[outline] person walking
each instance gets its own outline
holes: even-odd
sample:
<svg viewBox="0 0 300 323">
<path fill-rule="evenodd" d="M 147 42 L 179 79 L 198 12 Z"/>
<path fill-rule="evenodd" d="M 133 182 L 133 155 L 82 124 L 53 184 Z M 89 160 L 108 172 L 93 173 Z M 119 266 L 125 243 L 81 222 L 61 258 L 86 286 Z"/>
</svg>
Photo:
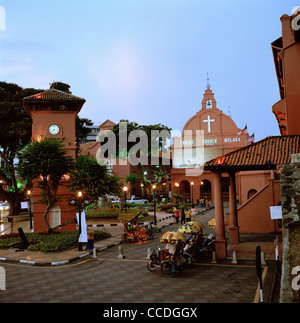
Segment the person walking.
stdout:
<svg viewBox="0 0 300 323">
<path fill-rule="evenodd" d="M 188 209 L 185 213 L 185 218 L 186 222 L 190 222 L 191 220 L 191 215 L 189 210 Z"/>
<path fill-rule="evenodd" d="M 182 208 L 181 215 L 181 226 L 183 223 L 184 225 L 186 221 L 185 217 L 185 213 L 184 208 Z"/>
<path fill-rule="evenodd" d="M 180 215 L 179 211 L 175 206 L 173 210 L 176 222 L 177 226 L 179 223 L 179 219 Z"/>
<path fill-rule="evenodd" d="M 196 211 L 195 207 L 192 207 L 191 212 L 191 217 L 192 221 L 195 221 Z"/>
</svg>

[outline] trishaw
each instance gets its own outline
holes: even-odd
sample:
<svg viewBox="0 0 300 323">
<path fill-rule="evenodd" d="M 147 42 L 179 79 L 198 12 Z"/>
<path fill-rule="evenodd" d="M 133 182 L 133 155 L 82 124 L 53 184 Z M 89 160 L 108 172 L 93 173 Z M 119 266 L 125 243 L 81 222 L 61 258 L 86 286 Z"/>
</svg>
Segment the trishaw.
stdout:
<svg viewBox="0 0 300 323">
<path fill-rule="evenodd" d="M 122 216 L 119 216 L 119 220 L 120 220 L 124 227 L 124 232 L 121 238 L 123 242 L 141 242 L 145 241 L 149 239 L 153 239 L 154 235 L 153 230 L 151 224 L 146 226 L 147 227 L 142 226 L 137 223 L 138 218 L 141 213 L 141 211 L 137 211 L 139 212 L 125 212 L 120 215 Z"/>
</svg>

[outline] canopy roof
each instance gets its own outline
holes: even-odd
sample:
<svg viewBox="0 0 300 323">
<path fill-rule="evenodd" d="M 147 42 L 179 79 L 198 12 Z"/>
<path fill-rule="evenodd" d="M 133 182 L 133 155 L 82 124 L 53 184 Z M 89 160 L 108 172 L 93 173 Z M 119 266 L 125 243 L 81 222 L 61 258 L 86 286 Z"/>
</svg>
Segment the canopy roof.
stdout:
<svg viewBox="0 0 300 323">
<path fill-rule="evenodd" d="M 293 154 L 300 153 L 300 135 L 295 135 L 293 136 L 274 136 L 268 137 L 258 142 L 211 160 L 205 163 L 204 170 L 211 171 L 225 171 L 262 170 L 278 169 L 280 167 L 291 162 L 291 155 Z"/>
</svg>

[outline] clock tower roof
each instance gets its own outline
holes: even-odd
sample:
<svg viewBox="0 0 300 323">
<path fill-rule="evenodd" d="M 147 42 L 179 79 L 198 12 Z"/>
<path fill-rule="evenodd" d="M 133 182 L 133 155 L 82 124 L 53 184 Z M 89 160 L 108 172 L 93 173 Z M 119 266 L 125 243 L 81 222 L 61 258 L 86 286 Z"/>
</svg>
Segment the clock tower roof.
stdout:
<svg viewBox="0 0 300 323">
<path fill-rule="evenodd" d="M 27 113 L 31 114 L 32 111 L 75 111 L 77 114 L 81 109 L 86 100 L 82 98 L 73 95 L 59 90 L 54 89 L 50 89 L 43 92 L 30 96 L 23 98 L 23 104 L 24 108 Z"/>
</svg>

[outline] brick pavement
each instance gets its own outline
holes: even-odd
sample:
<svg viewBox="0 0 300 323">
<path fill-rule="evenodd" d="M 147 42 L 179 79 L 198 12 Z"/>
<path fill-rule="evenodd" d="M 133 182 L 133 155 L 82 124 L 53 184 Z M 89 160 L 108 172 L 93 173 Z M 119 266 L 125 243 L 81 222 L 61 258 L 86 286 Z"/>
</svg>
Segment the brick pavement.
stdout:
<svg viewBox="0 0 300 323">
<path fill-rule="evenodd" d="M 191 269 L 185 270 L 182 274 L 170 279 L 163 277 L 159 271 L 151 273 L 146 269 L 146 259 L 148 248 L 156 247 L 160 242 L 156 240 L 142 244 L 122 244 L 125 259 L 117 260 L 118 246 L 100 251 L 97 259 L 86 257 L 65 266 L 53 267 L 43 267 L 6 263 L 0 263 L 6 269 L 7 277 L 7 291 L 0 291 L 0 302 L 29 302 L 94 303 L 216 303 L 250 303 L 254 301 L 258 285 L 254 260 L 239 260 L 239 265 L 232 265 L 230 258 L 215 265 L 211 264 L 209 258 L 203 259 L 202 263 L 194 265 Z M 268 267 L 265 295 L 268 300 L 272 285 L 273 268 L 267 261 Z M 213 217 L 213 209 L 205 214 L 197 216 L 197 220 L 205 224 L 207 220 Z M 169 227 L 163 228 L 162 232 L 176 229 L 176 225 L 172 223 Z"/>
<path fill-rule="evenodd" d="M 6 291 L 0 291 L 0 302 L 29 302 L 63 303 L 68 302 L 75 303 L 79 302 L 86 303 L 187 303 L 253 303 L 257 286 L 257 280 L 254 266 L 245 266 L 195 265 L 181 274 L 170 279 L 163 277 L 160 271 L 152 273 L 146 269 L 146 260 L 140 259 L 140 253 L 144 254 L 145 249 L 136 250 L 132 246 L 123 250 L 126 256 L 125 260 L 116 260 L 117 246 L 100 253 L 101 258 L 86 261 L 80 265 L 75 264 L 58 267 L 41 267 L 4 264 L 7 276 L 7 284 Z M 130 258 L 133 254 L 135 259 Z"/>
</svg>

